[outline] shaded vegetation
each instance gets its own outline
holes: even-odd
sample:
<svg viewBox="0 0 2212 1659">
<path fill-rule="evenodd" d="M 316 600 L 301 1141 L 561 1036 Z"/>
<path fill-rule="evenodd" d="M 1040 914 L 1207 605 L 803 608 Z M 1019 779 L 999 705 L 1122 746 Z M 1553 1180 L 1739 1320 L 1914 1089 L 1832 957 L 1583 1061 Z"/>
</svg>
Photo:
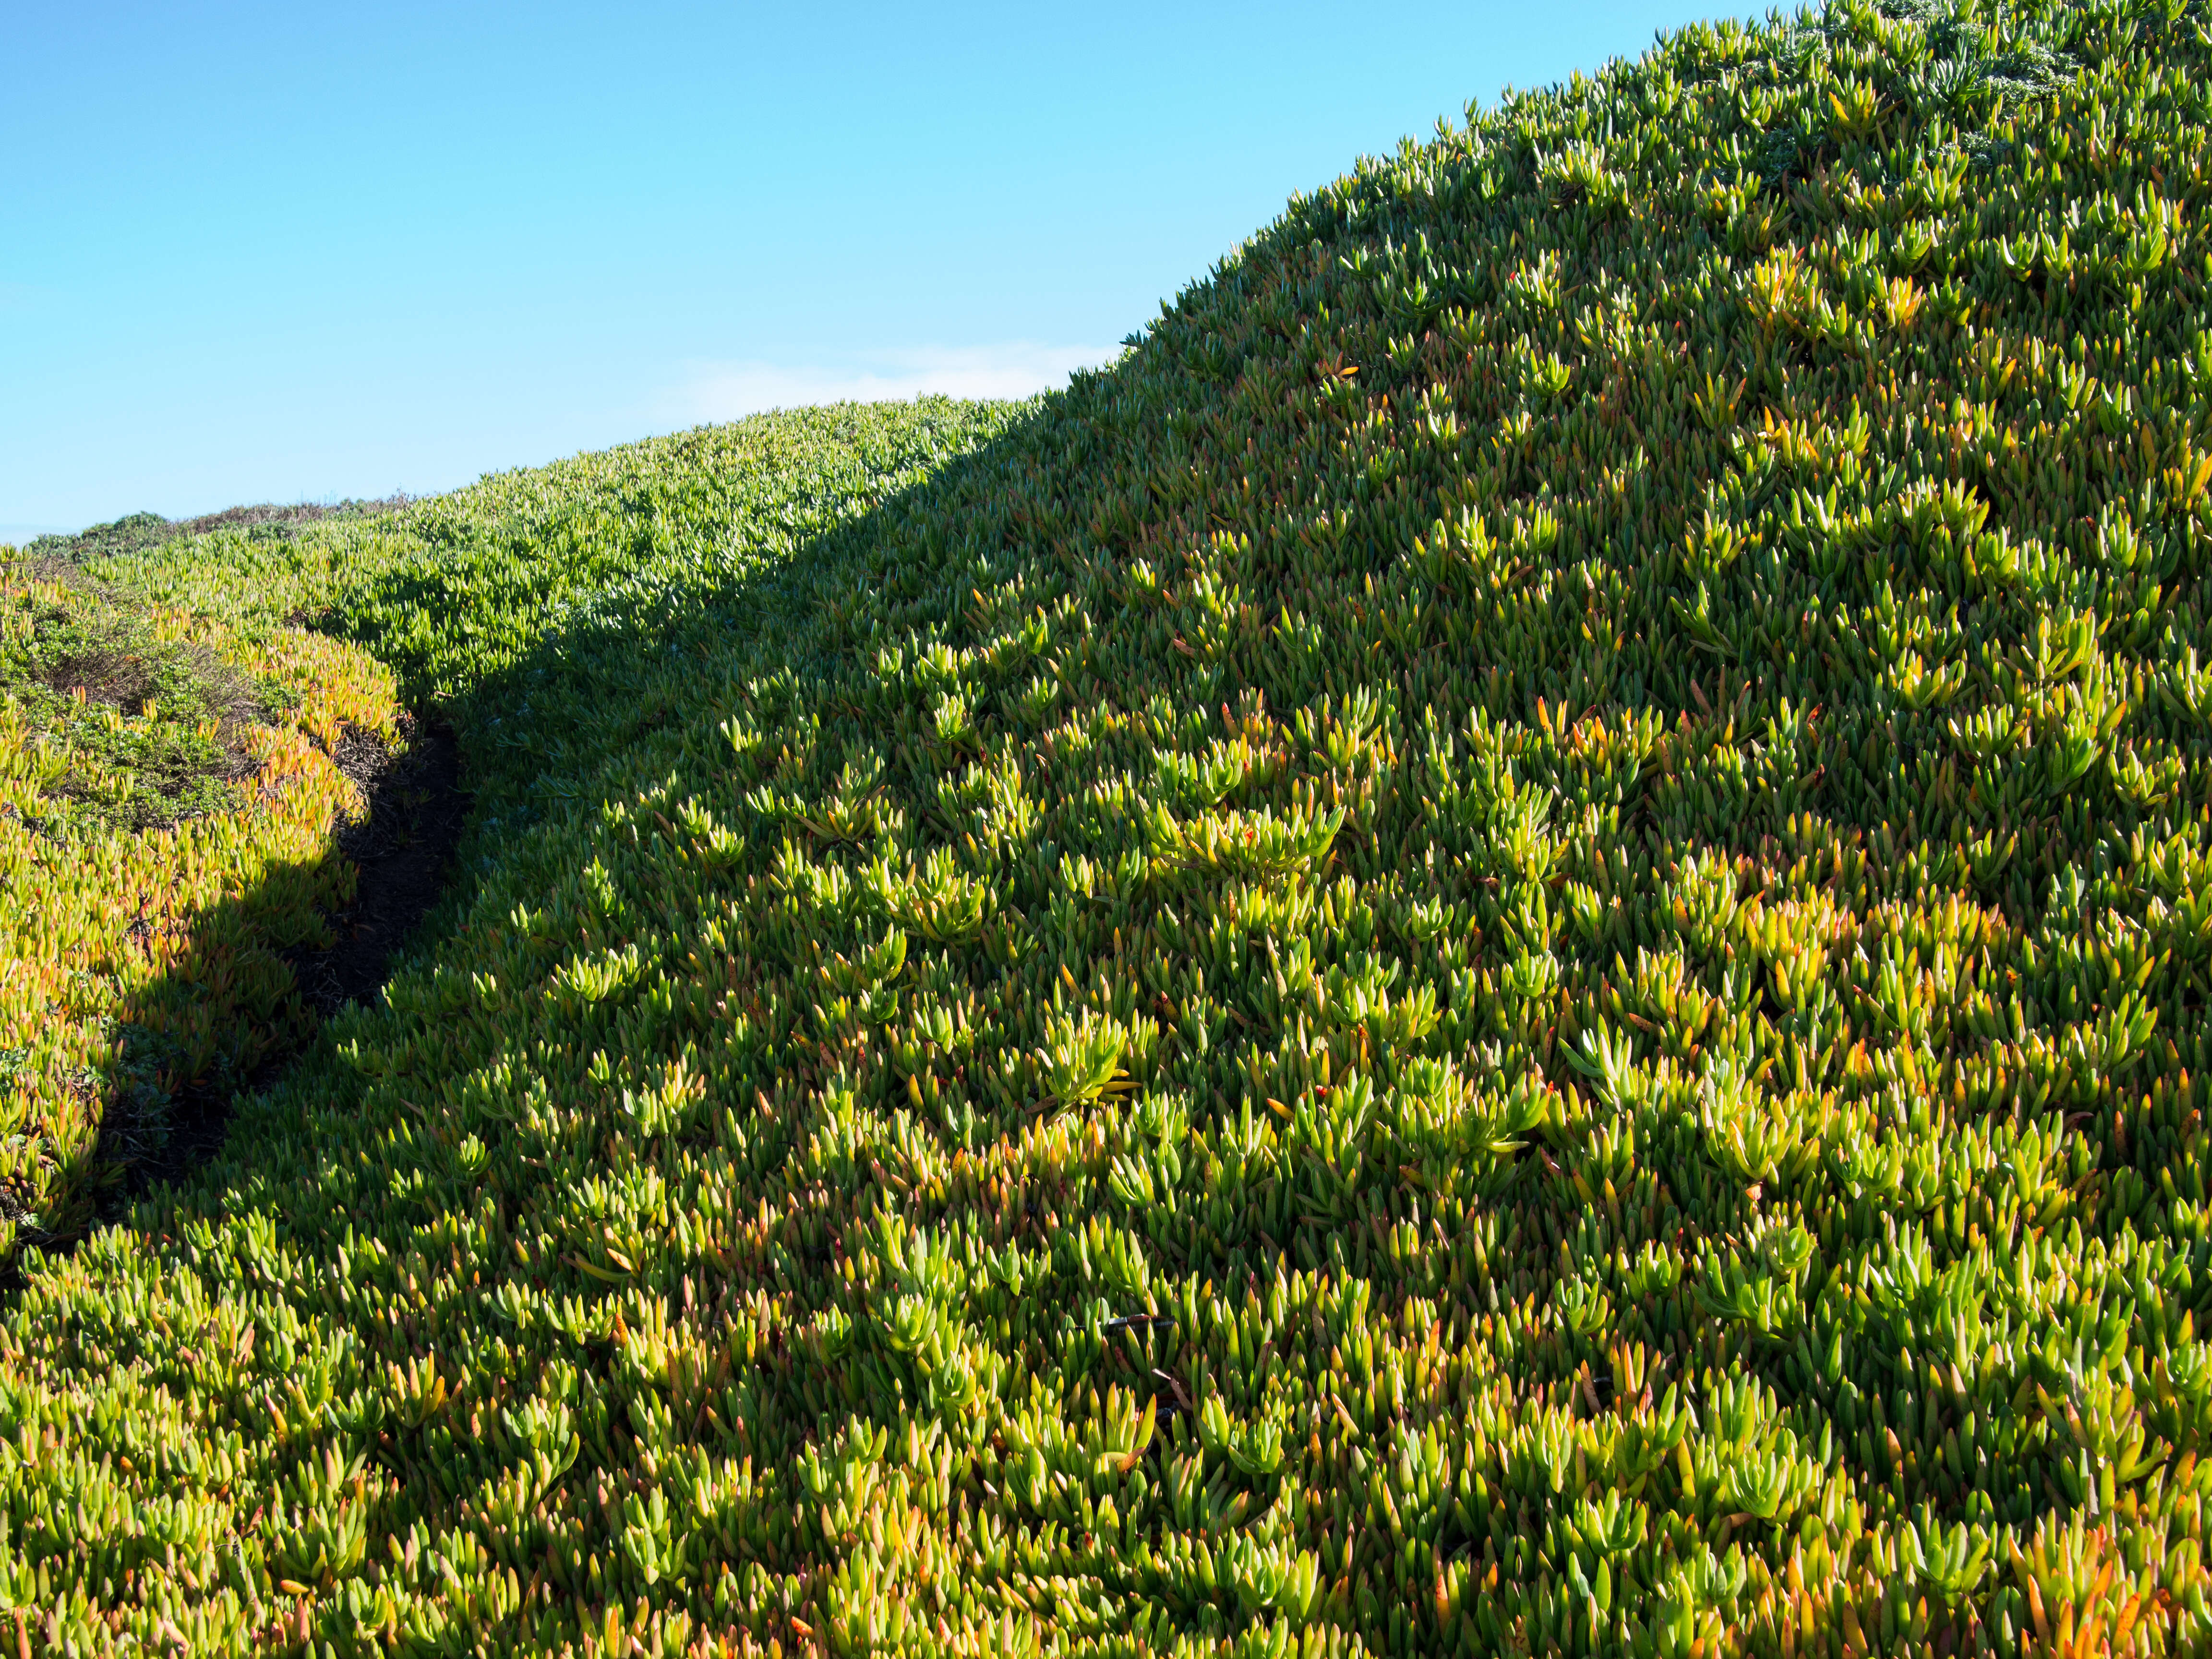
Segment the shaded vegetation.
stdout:
<svg viewBox="0 0 2212 1659">
<path fill-rule="evenodd" d="M 111 564 L 143 592 L 238 621 L 305 611 L 452 708 L 479 792 L 469 870 L 435 939 L 239 1126 L 205 1177 L 28 1273 L 0 1334 L 6 1561 L 27 1643 L 214 1650 L 1407 1653 L 2202 1652 L 2212 1641 L 2203 1536 L 2212 1475 L 2212 1209 L 2203 1124 L 2212 1051 L 2212 687 L 2206 670 L 2212 43 L 2175 5 L 1844 5 L 1769 27 L 1694 27 L 1595 79 L 1522 96 L 1303 198 L 1166 309 L 1118 366 L 1013 411 L 927 405 L 785 416 L 590 457 L 273 547 L 234 534 Z"/>
</svg>

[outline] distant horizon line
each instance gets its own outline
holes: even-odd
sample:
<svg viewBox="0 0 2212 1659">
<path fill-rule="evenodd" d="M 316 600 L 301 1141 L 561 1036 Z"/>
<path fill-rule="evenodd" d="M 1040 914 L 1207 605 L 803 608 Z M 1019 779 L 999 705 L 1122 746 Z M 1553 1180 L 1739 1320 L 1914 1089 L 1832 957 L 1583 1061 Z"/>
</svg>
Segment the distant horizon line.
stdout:
<svg viewBox="0 0 2212 1659">
<path fill-rule="evenodd" d="M 785 362 L 760 359 L 693 359 L 678 366 L 635 413 L 649 429 L 611 446 L 646 441 L 700 425 L 719 425 L 762 414 L 848 402 L 902 402 L 934 394 L 961 398 L 1014 399 L 1066 385 L 1074 370 L 1109 367 L 1128 343 L 1073 344 L 1017 340 L 964 346 L 925 345 L 878 351 L 842 362 Z M 16 544 L 45 535 L 73 536 L 137 512 L 158 512 L 174 523 L 246 505 L 335 505 L 343 501 L 381 498 L 374 492 L 331 492 L 286 498 L 266 495 L 256 501 L 232 500 L 200 511 L 177 513 L 143 505 L 125 507 L 66 528 L 47 523 L 0 521 L 0 544 Z M 412 495 L 444 494 L 487 475 L 481 471 L 440 489 L 382 492 Z M 547 465 L 586 447 L 516 464 L 522 468 Z"/>
</svg>

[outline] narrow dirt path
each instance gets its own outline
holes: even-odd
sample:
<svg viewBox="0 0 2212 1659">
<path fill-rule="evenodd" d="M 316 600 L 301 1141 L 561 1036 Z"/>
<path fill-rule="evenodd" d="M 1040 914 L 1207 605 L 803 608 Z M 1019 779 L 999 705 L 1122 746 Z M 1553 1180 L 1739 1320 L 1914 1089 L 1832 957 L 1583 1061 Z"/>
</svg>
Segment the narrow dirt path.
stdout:
<svg viewBox="0 0 2212 1659">
<path fill-rule="evenodd" d="M 444 891 L 470 799 L 460 781 L 458 744 L 444 722 L 403 715 L 406 750 L 395 757 L 375 736 L 349 727 L 332 757 L 370 802 L 367 817 L 338 833 L 337 848 L 359 867 L 354 903 L 330 919 L 337 941 L 327 951 L 297 951 L 288 957 L 303 999 L 325 1019 L 351 1001 L 367 1000 L 383 985 L 395 950 L 405 943 Z M 158 1182 L 174 1182 L 209 1159 L 222 1145 L 235 1095 L 266 1088 L 297 1055 L 297 1048 L 271 1052 L 244 1081 L 213 1082 L 186 1090 L 170 1103 L 167 1139 L 158 1152 L 137 1161 L 109 1206 L 109 1219 Z"/>
</svg>

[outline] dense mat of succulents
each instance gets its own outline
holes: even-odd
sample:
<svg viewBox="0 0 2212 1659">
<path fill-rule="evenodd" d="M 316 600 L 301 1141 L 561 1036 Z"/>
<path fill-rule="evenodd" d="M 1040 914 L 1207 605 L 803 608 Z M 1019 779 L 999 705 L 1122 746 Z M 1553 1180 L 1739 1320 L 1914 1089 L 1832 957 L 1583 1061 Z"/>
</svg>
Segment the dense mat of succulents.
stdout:
<svg viewBox="0 0 2212 1659">
<path fill-rule="evenodd" d="M 29 1271 L 0 1331 L 1 1582 L 29 1650 L 744 1651 L 1773 1654 L 2203 1651 L 2212 1403 L 2204 1121 L 2212 880 L 2207 601 L 2212 47 L 2193 16 L 2105 1 L 1895 15 L 1854 3 L 1786 26 L 1692 27 L 1597 78 L 1521 97 L 1304 198 L 1178 300 L 1121 364 L 1041 404 L 915 446 L 931 480 L 876 492 L 842 459 L 819 498 L 799 493 L 836 414 L 702 434 L 491 483 L 385 527 L 149 572 L 175 592 L 264 580 L 457 704 L 484 784 L 472 878 L 439 939 L 240 1125 L 204 1185 Z"/>
<path fill-rule="evenodd" d="M 282 952 L 322 939 L 325 911 L 347 896 L 348 866 L 327 853 L 332 828 L 362 803 L 331 755 L 347 726 L 390 734 L 394 676 L 356 646 L 291 629 L 239 632 L 167 609 L 149 609 L 0 550 L 0 1260 L 22 1238 L 48 1244 L 82 1231 L 100 1190 L 163 1136 L 167 1106 L 179 1090 L 246 1074 L 264 1054 L 299 1036 L 304 1018 Z"/>
</svg>

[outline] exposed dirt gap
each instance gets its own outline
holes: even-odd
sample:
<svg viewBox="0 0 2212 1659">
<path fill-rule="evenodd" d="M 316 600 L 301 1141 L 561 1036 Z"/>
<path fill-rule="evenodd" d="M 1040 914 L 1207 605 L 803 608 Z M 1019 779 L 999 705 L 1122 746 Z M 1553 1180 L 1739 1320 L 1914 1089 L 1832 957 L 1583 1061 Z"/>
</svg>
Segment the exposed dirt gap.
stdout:
<svg viewBox="0 0 2212 1659">
<path fill-rule="evenodd" d="M 406 749 L 396 757 L 376 735 L 349 726 L 331 757 L 368 802 L 367 814 L 337 831 L 336 848 L 356 864 L 360 873 L 352 905 L 329 919 L 337 940 L 329 950 L 287 952 L 302 999 L 325 1020 L 351 1001 L 365 1000 L 382 987 L 394 951 L 407 941 L 443 892 L 470 799 L 460 782 L 457 743 L 448 725 L 403 714 L 399 719 Z M 234 1097 L 270 1086 L 301 1050 L 295 1046 L 273 1051 L 246 1079 L 212 1078 L 179 1091 L 167 1104 L 166 1139 L 135 1162 L 106 1206 L 103 1219 L 112 1219 L 158 1182 L 175 1182 L 209 1160 L 223 1143 Z"/>
</svg>

